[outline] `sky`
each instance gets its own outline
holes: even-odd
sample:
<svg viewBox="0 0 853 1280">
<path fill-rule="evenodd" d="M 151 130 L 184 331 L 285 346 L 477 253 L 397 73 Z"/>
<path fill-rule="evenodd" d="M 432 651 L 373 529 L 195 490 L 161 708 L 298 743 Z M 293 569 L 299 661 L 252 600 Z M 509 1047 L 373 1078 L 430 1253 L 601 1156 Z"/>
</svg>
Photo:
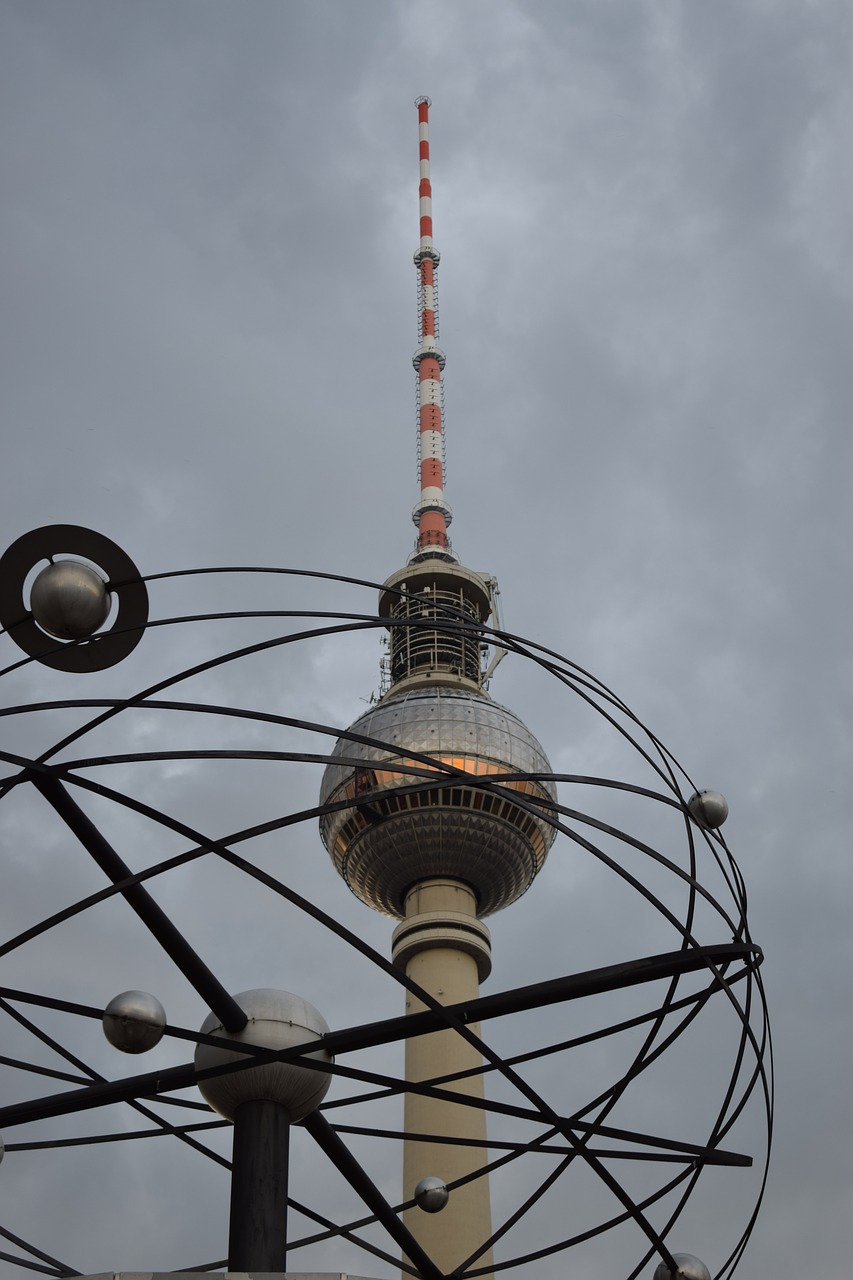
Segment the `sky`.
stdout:
<svg viewBox="0 0 853 1280">
<path fill-rule="evenodd" d="M 414 399 L 417 95 L 429 94 L 446 399 L 447 481 L 454 546 L 464 564 L 498 576 L 506 628 L 563 654 L 615 690 L 702 786 L 724 792 L 731 811 L 724 833 L 745 877 L 774 1030 L 778 1112 L 766 1198 L 739 1273 L 756 1280 L 808 1274 L 843 1280 L 851 1253 L 850 1013 L 851 537 L 851 6 L 841 0 L 471 0 L 420 5 L 384 0 L 76 0 L 5 0 L 0 9 L 0 114 L 3 432 L 1 547 L 42 524 L 81 524 L 114 539 L 146 575 L 213 566 L 293 567 L 382 582 L 411 552 L 416 484 Z M 0 1225 L 82 1272 L 183 1268 L 224 1257 L 228 1183 L 222 1169 L 168 1140 L 6 1153 Z M 156 892 L 231 991 L 272 985 L 300 991 L 336 1028 L 399 1013 L 402 993 L 389 978 L 248 879 L 207 859 L 162 881 Z M 559 838 L 541 875 L 518 905 L 492 919 L 495 990 L 668 949 L 673 938 Z M 154 991 L 177 1026 L 199 1027 L 207 1010 L 121 906 L 111 900 L 6 956 L 3 984 L 100 1008 L 126 987 Z M 377 688 L 380 639 L 375 630 L 293 644 L 184 682 L 175 696 L 262 709 L 330 726 L 351 724 Z M 110 783 L 218 836 L 316 802 L 319 766 L 178 761 L 108 766 Z M 19 786 L 0 803 L 5 938 L 103 886 L 103 878 L 36 796 Z M 128 660 L 100 676 L 73 676 L 30 665 L 5 677 L 4 704 L 127 696 L 197 660 L 272 634 L 270 619 L 152 627 Z M 507 656 L 490 689 L 535 731 L 557 771 L 649 782 L 596 719 L 531 664 Z M 371 590 L 306 579 L 228 574 L 151 583 L 152 618 L 245 609 L 374 612 Z M 294 751 L 329 750 L 324 736 L 226 725 L 141 709 L 91 734 L 63 758 L 227 744 Z M 261 840 L 251 857 L 387 954 L 391 924 L 350 897 L 309 823 Z M 728 1029 L 710 1017 L 708 1030 L 636 1104 L 666 1132 L 706 1110 L 725 1070 Z M 756 1181 L 728 1168 L 703 1181 L 672 1245 L 721 1268 Z M 185 842 L 90 793 L 82 802 L 135 869 L 181 851 Z M 27 1008 L 27 1016 L 109 1078 L 129 1073 L 93 1021 Z M 359 1208 L 303 1143 L 294 1142 L 291 1194 L 355 1218 Z M 37 755 L 82 719 L 61 708 L 3 720 L 3 751 Z M 640 1247 L 619 1230 L 578 1257 L 584 1280 L 627 1273 Z M 293 1268 L 391 1276 L 394 1268 L 357 1250 L 294 1254 Z M 58 1056 L 7 1015 L 2 1053 L 57 1069 Z M 0 1092 L 4 1103 L 63 1086 L 5 1067 Z M 371 1152 L 355 1144 L 392 1200 L 399 1157 Z M 137 1128 L 141 1120 L 120 1109 L 86 1120 L 88 1133 Z M 186 1045 L 170 1040 L 141 1062 L 140 1071 L 187 1060 Z M 505 1053 L 540 1033 L 525 1020 L 494 1032 Z M 529 1230 L 548 1240 L 568 1206 L 555 1197 Z M 28 1126 L 30 1140 L 81 1133 L 81 1120 Z M 595 1213 L 597 1190 L 579 1180 L 568 1207 Z M 604 1056 L 577 1065 L 577 1086 L 614 1066 Z M 537 1264 L 542 1280 L 562 1275 L 571 1254 Z M 739 1140 L 760 1150 L 760 1122 L 746 1116 Z M 536 1081 L 559 1097 L 558 1071 L 542 1067 Z M 367 1069 L 400 1070 L 377 1050 Z M 3 668 L 19 653 L 0 636 Z M 10 1280 L 33 1273 L 0 1262 Z"/>
</svg>

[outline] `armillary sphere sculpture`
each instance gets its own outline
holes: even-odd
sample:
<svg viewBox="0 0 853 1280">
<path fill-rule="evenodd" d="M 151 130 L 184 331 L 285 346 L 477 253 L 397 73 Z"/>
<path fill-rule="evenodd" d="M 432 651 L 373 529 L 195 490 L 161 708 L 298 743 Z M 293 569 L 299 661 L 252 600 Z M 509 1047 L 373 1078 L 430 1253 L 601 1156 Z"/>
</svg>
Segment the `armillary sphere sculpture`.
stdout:
<svg viewBox="0 0 853 1280">
<path fill-rule="evenodd" d="M 0 620 L 5 631 L 1 825 L 4 846 L 2 1132 L 2 1258 L 10 1274 L 81 1275 L 51 1224 L 50 1197 L 60 1163 L 76 1217 L 109 1191 L 117 1151 L 152 1151 L 150 1169 L 178 1148 L 222 1181 L 183 1198 L 177 1218 L 193 1243 L 192 1217 L 213 1196 L 221 1235 L 200 1258 L 178 1245 L 169 1265 L 182 1271 L 285 1271 L 294 1255 L 315 1273 L 343 1250 L 338 1274 L 360 1250 L 392 1271 L 434 1280 L 445 1274 L 417 1224 L 450 1220 L 468 1185 L 491 1185 L 490 1233 L 451 1270 L 459 1280 L 508 1270 L 524 1276 L 593 1275 L 592 1257 L 611 1275 L 727 1280 L 749 1241 L 765 1184 L 772 1117 L 770 1040 L 758 949 L 748 931 L 744 881 L 719 829 L 728 811 L 722 795 L 697 788 L 674 758 L 609 689 L 565 658 L 442 602 L 423 615 L 408 588 L 288 569 L 202 569 L 146 577 L 108 538 L 63 524 L 25 535 L 0 560 Z M 441 636 L 457 652 L 495 646 L 534 666 L 564 704 L 565 736 L 593 758 L 621 759 L 630 778 L 552 772 L 535 739 L 486 695 L 444 694 L 450 729 L 420 722 L 418 743 L 404 727 L 420 699 L 381 701 L 347 730 L 323 722 L 319 661 L 329 670 L 367 634 L 391 632 L 391 642 Z M 457 948 L 486 970 L 487 931 L 476 913 L 405 912 L 411 845 L 427 829 L 463 844 L 468 823 L 496 853 L 495 879 L 471 870 L 471 883 L 494 883 L 495 909 L 527 887 L 512 877 L 558 838 L 529 902 L 539 924 L 526 942 L 525 980 L 459 1005 L 434 998 L 399 960 L 415 930 L 433 948 L 452 916 Z M 468 1152 L 470 1171 L 455 1180 L 427 1171 L 403 1202 L 391 1195 L 399 1144 L 416 1143 L 439 1163 L 444 1146 Z M 453 1131 L 408 1133 L 399 1128 L 402 1095 L 488 1118 L 488 1142 Z M 360 898 L 375 893 L 399 919 L 394 964 L 365 937 L 367 914 L 328 873 L 332 865 L 316 851 L 318 821 L 337 868 Z M 471 1047 L 473 1067 L 423 1078 L 400 1066 L 403 1045 L 433 1037 Z M 114 1240 L 132 1239 L 138 1269 L 139 1191 L 108 1239 L 95 1222 L 87 1270 L 122 1270 Z M 140 979 L 107 1000 L 80 997 L 133 970 Z M 401 859 L 378 884 L 376 850 L 398 842 Z M 353 610 L 353 600 L 379 589 L 387 612 Z M 518 737 L 496 765 L 487 732 Z M 189 1027 L 166 1021 L 175 999 L 190 1010 Z M 258 984 L 235 993 L 235 975 L 252 971 Z M 162 614 L 149 621 L 148 591 L 156 592 Z M 442 867 L 430 864 L 426 884 L 441 887 Z M 145 1203 L 159 1194 L 156 1172 L 145 1183 Z M 164 1203 L 150 1245 L 174 1211 Z M 592 937 L 596 964 L 582 963 Z M 221 607 L 237 583 L 235 608 Z M 400 1017 L 402 987 L 412 1011 Z"/>
</svg>

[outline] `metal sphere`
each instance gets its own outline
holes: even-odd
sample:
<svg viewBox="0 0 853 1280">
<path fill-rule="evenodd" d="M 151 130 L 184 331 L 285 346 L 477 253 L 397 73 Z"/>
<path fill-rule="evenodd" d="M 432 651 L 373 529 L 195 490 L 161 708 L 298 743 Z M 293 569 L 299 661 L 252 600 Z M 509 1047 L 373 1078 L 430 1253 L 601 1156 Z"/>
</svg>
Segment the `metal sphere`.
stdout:
<svg viewBox="0 0 853 1280">
<path fill-rule="evenodd" d="M 449 1200 L 449 1192 L 445 1183 L 441 1178 L 434 1176 L 426 1176 L 419 1181 L 414 1190 L 414 1199 L 419 1208 L 425 1212 L 432 1214 L 438 1213 L 445 1208 Z"/>
<path fill-rule="evenodd" d="M 670 1271 L 665 1262 L 659 1263 L 655 1271 L 653 1280 L 696 1280 L 711 1280 L 711 1275 L 706 1265 L 693 1255 L 679 1253 L 672 1255 L 678 1269 L 674 1272 Z"/>
<path fill-rule="evenodd" d="M 540 744 L 518 717 L 482 692 L 442 686 L 388 695 L 351 725 L 352 733 L 373 738 L 387 745 L 371 746 L 341 737 L 333 754 L 364 762 L 356 765 L 332 763 L 326 767 L 320 791 L 320 804 L 352 799 L 354 806 L 321 817 L 321 836 L 340 874 L 363 903 L 393 916 L 402 917 L 404 895 L 414 883 L 444 875 L 470 884 L 477 896 L 479 917 L 511 904 L 526 890 L 542 866 L 556 831 L 547 821 L 512 801 L 512 791 L 531 801 L 557 799 L 554 783 L 530 778 L 506 783 L 507 796 L 448 779 L 447 785 L 401 796 L 396 793 L 424 779 L 382 767 L 385 763 L 430 768 L 411 754 L 423 754 L 470 775 L 499 783 L 503 774 L 547 775 L 553 770 Z"/>
<path fill-rule="evenodd" d="M 722 826 L 728 816 L 729 811 L 727 802 L 722 794 L 715 791 L 705 790 L 695 792 L 686 803 L 692 818 L 701 826 L 710 829 L 716 829 Z"/>
<path fill-rule="evenodd" d="M 50 564 L 39 573 L 32 586 L 30 594 L 30 608 L 38 625 L 51 635 L 64 640 L 82 639 L 90 636 L 101 627 L 109 614 L 111 601 L 103 578 L 86 564 L 68 560 L 59 560 Z"/>
<path fill-rule="evenodd" d="M 325 1096 L 331 1080 L 327 1073 L 290 1063 L 278 1062 L 199 1081 L 199 1090 L 210 1107 L 232 1122 L 238 1106 L 247 1101 L 271 1100 L 284 1106 L 290 1114 L 290 1123 L 296 1123 L 318 1107 Z M 237 1044 L 245 1043 L 275 1050 L 284 1050 L 317 1040 L 329 1033 L 329 1027 L 317 1009 L 297 995 L 275 989 L 257 989 L 235 994 L 234 999 L 250 1019 L 245 1028 L 237 1033 L 227 1032 L 216 1014 L 210 1013 L 200 1029 L 203 1034 L 225 1038 Z M 195 1052 L 195 1069 L 202 1071 L 233 1062 L 246 1062 L 247 1054 L 200 1043 Z M 307 1056 L 319 1062 L 332 1063 L 333 1057 L 324 1050 L 315 1050 Z"/>
<path fill-rule="evenodd" d="M 102 1023 L 105 1036 L 111 1045 L 123 1052 L 133 1054 L 143 1053 L 156 1046 L 163 1036 L 167 1020 L 165 1010 L 157 998 L 149 993 L 131 990 L 119 994 L 110 1001 L 103 1014 Z"/>
</svg>

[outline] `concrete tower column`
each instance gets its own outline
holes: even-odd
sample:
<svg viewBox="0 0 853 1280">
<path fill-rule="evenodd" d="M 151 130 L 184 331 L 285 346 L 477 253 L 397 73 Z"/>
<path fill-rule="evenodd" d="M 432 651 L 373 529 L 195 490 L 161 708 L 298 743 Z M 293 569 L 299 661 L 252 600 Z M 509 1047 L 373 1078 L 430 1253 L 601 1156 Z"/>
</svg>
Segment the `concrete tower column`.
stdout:
<svg viewBox="0 0 853 1280">
<path fill-rule="evenodd" d="M 448 878 L 435 878 L 417 884 L 405 898 L 405 919 L 393 932 L 393 961 L 440 1003 L 448 1005 L 478 998 L 480 982 L 491 970 L 489 931 L 477 918 L 475 894 L 465 883 Z M 403 1214 L 406 1225 L 444 1273 L 450 1273 L 479 1248 L 492 1232 L 488 1178 L 483 1177 L 451 1191 L 449 1203 L 439 1214 L 428 1214 L 416 1207 Z M 421 1178 L 433 1174 L 449 1184 L 482 1167 L 488 1160 L 488 1149 L 422 1141 L 412 1138 L 404 1142 L 403 1197 L 408 1201 Z M 452 1029 L 406 1040 L 405 1080 L 418 1082 L 480 1067 L 482 1059 L 478 1051 Z M 405 1099 L 404 1124 L 405 1132 L 486 1141 L 486 1117 L 483 1110 L 408 1092 Z M 449 1090 L 477 1098 L 483 1098 L 483 1075 L 474 1075 L 446 1086 Z M 412 1014 L 425 1008 L 422 1002 L 407 994 L 406 1011 Z M 479 1257 L 477 1266 L 491 1266 L 491 1250 Z M 479 1035 L 479 1024 L 471 1024 L 471 1029 Z"/>
</svg>

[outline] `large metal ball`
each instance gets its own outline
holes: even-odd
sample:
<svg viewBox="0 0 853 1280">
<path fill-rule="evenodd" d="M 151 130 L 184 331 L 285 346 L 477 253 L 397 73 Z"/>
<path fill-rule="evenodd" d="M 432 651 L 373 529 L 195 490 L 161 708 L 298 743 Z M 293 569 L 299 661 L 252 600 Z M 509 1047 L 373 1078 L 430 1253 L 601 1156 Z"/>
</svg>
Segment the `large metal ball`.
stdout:
<svg viewBox="0 0 853 1280">
<path fill-rule="evenodd" d="M 50 564 L 39 573 L 32 586 L 30 594 L 30 608 L 37 624 L 51 635 L 64 640 L 82 639 L 90 636 L 101 627 L 109 614 L 111 601 L 104 579 L 87 565 L 76 561 L 60 560 Z"/>
<path fill-rule="evenodd" d="M 143 1053 L 156 1046 L 163 1036 L 166 1024 L 166 1013 L 161 1003 L 150 993 L 134 990 L 130 990 L 115 996 L 106 1007 L 102 1019 L 104 1034 L 111 1045 L 123 1052 L 133 1054 Z"/>
<path fill-rule="evenodd" d="M 350 800 L 353 806 L 327 813 L 320 819 L 321 837 L 337 869 L 356 896 L 375 909 L 402 919 L 406 893 L 417 881 L 448 876 L 472 886 L 481 918 L 510 904 L 524 893 L 540 870 L 554 838 L 555 828 L 527 804 L 557 799 L 554 783 L 536 778 L 553 772 L 542 747 L 520 718 L 482 692 L 442 686 L 390 694 L 366 712 L 350 727 L 354 735 L 376 739 L 380 746 L 340 737 L 332 755 L 360 763 L 329 763 L 323 775 L 320 804 Z M 444 765 L 462 773 L 441 786 L 412 792 L 419 779 L 394 769 L 396 765 L 439 770 Z M 523 775 L 494 794 L 477 784 L 490 780 L 499 785 L 504 774 Z M 413 752 L 436 761 L 433 767 L 413 758 Z"/>
<path fill-rule="evenodd" d="M 327 1092 L 331 1078 L 327 1073 L 290 1063 L 278 1062 L 199 1081 L 199 1089 L 206 1102 L 226 1119 L 233 1120 L 238 1106 L 247 1101 L 271 1100 L 288 1109 L 291 1123 L 296 1123 L 318 1107 Z M 234 999 L 247 1015 L 248 1023 L 241 1032 L 227 1033 L 218 1017 L 211 1012 L 200 1029 L 204 1034 L 276 1050 L 290 1049 L 319 1039 L 329 1032 L 329 1027 L 317 1009 L 296 994 L 272 989 L 257 989 L 236 994 Z M 195 1055 L 195 1067 L 200 1071 L 234 1062 L 246 1062 L 247 1054 L 199 1043 Z M 331 1063 L 334 1058 L 322 1048 L 307 1055 L 318 1062 Z"/>
<path fill-rule="evenodd" d="M 673 1254 L 673 1258 L 677 1265 L 677 1270 L 673 1273 L 664 1262 L 659 1263 L 655 1271 L 653 1280 L 711 1280 L 710 1272 L 703 1262 L 693 1255 L 679 1253 Z"/>
<path fill-rule="evenodd" d="M 723 795 L 716 791 L 705 790 L 695 792 L 686 803 L 691 815 L 700 826 L 710 829 L 717 829 L 725 822 L 729 812 L 727 801 Z"/>
<path fill-rule="evenodd" d="M 434 1176 L 426 1176 L 419 1181 L 414 1190 L 414 1199 L 419 1208 L 425 1212 L 432 1214 L 438 1213 L 445 1208 L 449 1200 L 449 1192 L 445 1183 L 441 1178 Z"/>
</svg>

